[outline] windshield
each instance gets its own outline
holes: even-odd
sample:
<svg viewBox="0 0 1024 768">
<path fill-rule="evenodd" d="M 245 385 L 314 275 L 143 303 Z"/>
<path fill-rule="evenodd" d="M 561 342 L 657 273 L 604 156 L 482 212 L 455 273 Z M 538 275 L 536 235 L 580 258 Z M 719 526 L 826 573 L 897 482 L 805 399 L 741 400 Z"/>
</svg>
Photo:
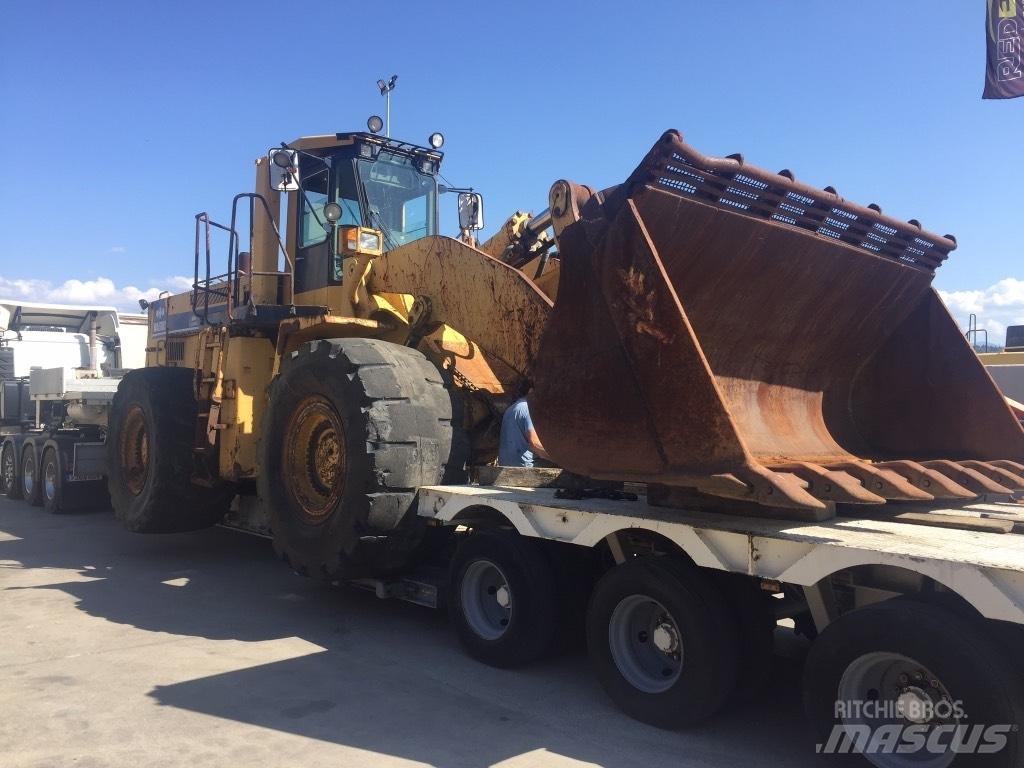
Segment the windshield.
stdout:
<svg viewBox="0 0 1024 768">
<path fill-rule="evenodd" d="M 368 210 L 368 225 L 383 231 L 386 248 L 390 249 L 429 235 L 436 234 L 436 180 L 430 175 L 420 173 L 414 166 L 412 158 L 387 152 L 381 151 L 375 161 L 359 160 L 357 164 L 359 176 L 364 189 Z M 343 196 L 339 189 L 339 199 Z"/>
</svg>

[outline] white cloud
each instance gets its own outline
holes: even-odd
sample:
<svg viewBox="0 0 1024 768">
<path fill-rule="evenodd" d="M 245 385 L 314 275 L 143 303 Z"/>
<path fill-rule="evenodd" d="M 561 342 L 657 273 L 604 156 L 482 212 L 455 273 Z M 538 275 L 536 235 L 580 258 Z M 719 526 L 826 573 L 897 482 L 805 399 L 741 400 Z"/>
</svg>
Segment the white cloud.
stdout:
<svg viewBox="0 0 1024 768">
<path fill-rule="evenodd" d="M 163 291 L 180 293 L 191 289 L 192 278 L 175 276 L 152 282 L 146 287 L 131 285 L 117 286 L 111 278 L 103 277 L 88 280 L 70 279 L 58 285 L 45 280 L 7 278 L 0 274 L 0 298 L 59 303 L 112 305 L 124 311 L 139 311 L 138 299 L 153 301 Z M 970 314 L 977 315 L 979 328 L 988 330 L 990 344 L 1004 344 L 1006 326 L 1024 324 L 1024 280 L 1005 278 L 986 288 L 938 292 L 962 329 L 967 330 Z"/>
<path fill-rule="evenodd" d="M 69 279 L 57 286 L 46 280 L 7 278 L 0 274 L 0 298 L 28 301 L 91 305 L 112 305 L 123 311 L 139 312 L 138 299 L 154 300 L 165 290 L 175 294 L 191 289 L 192 280 L 186 277 L 176 276 L 153 282 L 144 289 L 133 285 L 118 287 L 111 278 L 101 277 L 90 280 Z"/>
<path fill-rule="evenodd" d="M 118 254 L 127 252 L 127 247 L 122 245 L 116 245 L 109 248 L 109 253 L 113 253 Z"/>
<path fill-rule="evenodd" d="M 977 315 L 978 328 L 987 330 L 990 344 L 1000 345 L 1004 343 L 1007 326 L 1024 324 L 1024 280 L 1013 278 L 1004 278 L 985 289 L 979 290 L 939 291 L 940 295 L 958 323 L 965 331 L 969 326 L 969 316 L 973 314 Z"/>
</svg>

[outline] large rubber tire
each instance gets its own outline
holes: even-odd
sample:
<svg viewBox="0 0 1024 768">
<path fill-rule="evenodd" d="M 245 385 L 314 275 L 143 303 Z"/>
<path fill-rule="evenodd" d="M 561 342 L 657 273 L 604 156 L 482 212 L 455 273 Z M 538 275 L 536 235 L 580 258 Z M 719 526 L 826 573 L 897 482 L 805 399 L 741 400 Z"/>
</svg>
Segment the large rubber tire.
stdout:
<svg viewBox="0 0 1024 768">
<path fill-rule="evenodd" d="M 451 563 L 447 601 L 450 620 L 463 647 L 471 657 L 492 666 L 506 668 L 523 666 L 543 656 L 551 647 L 559 622 L 555 575 L 538 543 L 514 532 L 479 530 L 463 538 Z"/>
<path fill-rule="evenodd" d="M 54 448 L 50 447 L 45 450 L 43 455 L 42 468 L 40 475 L 41 480 L 43 504 L 45 510 L 52 513 L 60 513 L 64 511 L 64 484 L 60 456 Z"/>
<path fill-rule="evenodd" d="M 20 477 L 21 477 L 21 494 L 23 499 L 33 506 L 42 506 L 43 502 L 41 477 L 39 459 L 35 447 L 27 443 L 22 450 Z"/>
<path fill-rule="evenodd" d="M 805 712 L 822 744 L 828 744 L 834 728 L 842 722 L 837 716 L 837 702 L 854 688 L 863 668 L 894 655 L 906 658 L 933 675 L 953 701 L 961 704 L 967 726 L 1013 726 L 1005 731 L 1006 747 L 992 755 L 957 755 L 955 766 L 976 765 L 1018 768 L 1024 760 L 1024 737 L 1020 727 L 1024 722 L 1024 685 L 1016 657 L 998 641 L 997 633 L 984 620 L 930 604 L 902 597 L 846 613 L 826 627 L 812 645 L 805 665 L 803 687 Z M 919 751 L 902 754 L 877 755 L 871 762 L 891 767 L 924 765 Z M 864 699 L 886 701 L 884 684 Z M 920 686 L 933 700 L 931 683 L 925 679 Z M 912 672 L 907 685 L 915 684 Z"/>
<path fill-rule="evenodd" d="M 546 541 L 541 546 L 548 560 L 553 576 L 558 619 L 551 650 L 551 655 L 570 654 L 582 651 L 586 646 L 586 614 L 591 594 L 602 571 L 596 552 L 591 548 L 566 543 Z"/>
<path fill-rule="evenodd" d="M 0 449 L 0 491 L 10 499 L 17 500 L 22 498 L 20 479 L 20 468 L 16 448 L 14 442 L 5 442 Z"/>
<path fill-rule="evenodd" d="M 714 572 L 711 576 L 726 597 L 737 625 L 740 650 L 738 683 L 733 695 L 735 701 L 746 702 L 755 700 L 767 685 L 771 677 L 774 664 L 774 635 L 777 622 L 774 613 L 774 598 L 762 589 L 755 579 L 739 573 Z"/>
<path fill-rule="evenodd" d="M 196 530 L 213 526 L 224 517 L 234 492 L 229 486 L 212 487 L 196 485 L 192 480 L 196 465 L 192 450 L 198 407 L 192 393 L 193 370 L 182 368 L 163 367 L 138 369 L 127 373 L 121 381 L 111 407 L 107 440 L 108 488 L 115 515 L 129 531 L 145 533 L 166 533 Z"/>
<path fill-rule="evenodd" d="M 452 399 L 437 368 L 417 350 L 374 339 L 313 340 L 292 353 L 270 388 L 269 405 L 264 424 L 258 492 L 270 515 L 276 551 L 300 574 L 330 578 L 379 574 L 405 566 L 421 539 L 426 524 L 414 511 L 417 487 L 440 484 L 463 468 L 453 463 Z"/>
<path fill-rule="evenodd" d="M 613 568 L 600 579 L 592 595 L 587 618 L 588 651 L 596 677 L 614 702 L 631 717 L 659 728 L 680 728 L 694 724 L 716 713 L 734 691 L 737 682 L 739 647 L 736 624 L 722 591 L 694 566 L 667 556 L 636 558 Z M 656 617 L 649 623 L 644 616 Z"/>
</svg>

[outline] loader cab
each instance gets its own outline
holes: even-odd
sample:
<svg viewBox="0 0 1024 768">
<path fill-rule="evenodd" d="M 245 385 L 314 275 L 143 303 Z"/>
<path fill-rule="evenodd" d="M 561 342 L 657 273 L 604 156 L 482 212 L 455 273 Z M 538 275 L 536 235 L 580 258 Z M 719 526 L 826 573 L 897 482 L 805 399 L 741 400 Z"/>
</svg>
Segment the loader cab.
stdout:
<svg viewBox="0 0 1024 768">
<path fill-rule="evenodd" d="M 421 238 L 437 234 L 438 228 L 438 188 L 436 177 L 442 156 L 438 151 L 404 143 L 371 134 L 339 134 L 336 146 L 302 151 L 299 157 L 300 188 L 291 194 L 295 196 L 294 216 L 295 292 L 299 293 L 342 283 L 344 251 L 337 241 L 347 227 L 362 227 L 380 232 L 380 249 L 387 251 Z"/>
</svg>

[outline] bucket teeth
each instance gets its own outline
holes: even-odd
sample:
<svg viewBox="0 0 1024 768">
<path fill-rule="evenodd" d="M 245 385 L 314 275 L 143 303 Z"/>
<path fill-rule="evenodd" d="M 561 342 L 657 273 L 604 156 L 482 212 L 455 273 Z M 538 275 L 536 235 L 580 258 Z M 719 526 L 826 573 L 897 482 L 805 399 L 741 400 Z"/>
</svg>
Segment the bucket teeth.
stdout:
<svg viewBox="0 0 1024 768">
<path fill-rule="evenodd" d="M 993 466 L 1005 469 L 1019 476 L 1024 477 L 1024 464 L 1018 462 L 1007 460 L 995 460 L 995 461 L 986 462 Z"/>
<path fill-rule="evenodd" d="M 1013 490 L 990 478 L 978 470 L 957 462 L 946 460 L 934 460 L 921 463 L 926 467 L 942 474 L 977 495 L 983 495 L 991 493 L 1000 494 L 1011 494 Z"/>
<path fill-rule="evenodd" d="M 897 460 L 877 463 L 872 466 L 877 469 L 893 471 L 905 479 L 914 487 L 931 495 L 937 499 L 973 499 L 980 495 L 959 484 L 944 474 L 929 468 L 918 462 L 907 460 Z"/>
<path fill-rule="evenodd" d="M 1024 490 L 1024 466 L 1017 470 L 1001 466 L 994 462 L 986 462 L 974 460 L 960 461 L 960 465 L 977 471 L 991 480 L 1012 490 Z"/>
<path fill-rule="evenodd" d="M 807 492 L 818 499 L 840 503 L 865 504 L 884 504 L 886 500 L 883 496 L 872 492 L 856 477 L 843 470 L 806 462 L 795 462 L 771 467 L 774 472 L 791 473 L 807 483 Z"/>
<path fill-rule="evenodd" d="M 808 482 L 789 472 L 776 472 L 757 465 L 748 465 L 737 469 L 734 473 L 714 475 L 702 478 L 695 478 L 692 483 L 681 483 L 695 488 L 699 491 L 708 495 L 758 503 L 768 506 L 790 508 L 823 510 L 827 506 L 807 490 Z"/>
<path fill-rule="evenodd" d="M 737 470 L 735 474 L 741 480 L 750 484 L 753 489 L 754 500 L 762 504 L 781 507 L 824 509 L 826 505 L 806 490 L 807 482 L 792 474 L 776 472 L 758 465 L 751 465 Z"/>
<path fill-rule="evenodd" d="M 928 501 L 934 500 L 935 496 L 915 486 L 900 474 L 890 469 L 882 469 L 875 465 L 852 461 L 838 463 L 829 465 L 830 468 L 843 471 L 860 481 L 865 488 L 887 500 Z"/>
</svg>

